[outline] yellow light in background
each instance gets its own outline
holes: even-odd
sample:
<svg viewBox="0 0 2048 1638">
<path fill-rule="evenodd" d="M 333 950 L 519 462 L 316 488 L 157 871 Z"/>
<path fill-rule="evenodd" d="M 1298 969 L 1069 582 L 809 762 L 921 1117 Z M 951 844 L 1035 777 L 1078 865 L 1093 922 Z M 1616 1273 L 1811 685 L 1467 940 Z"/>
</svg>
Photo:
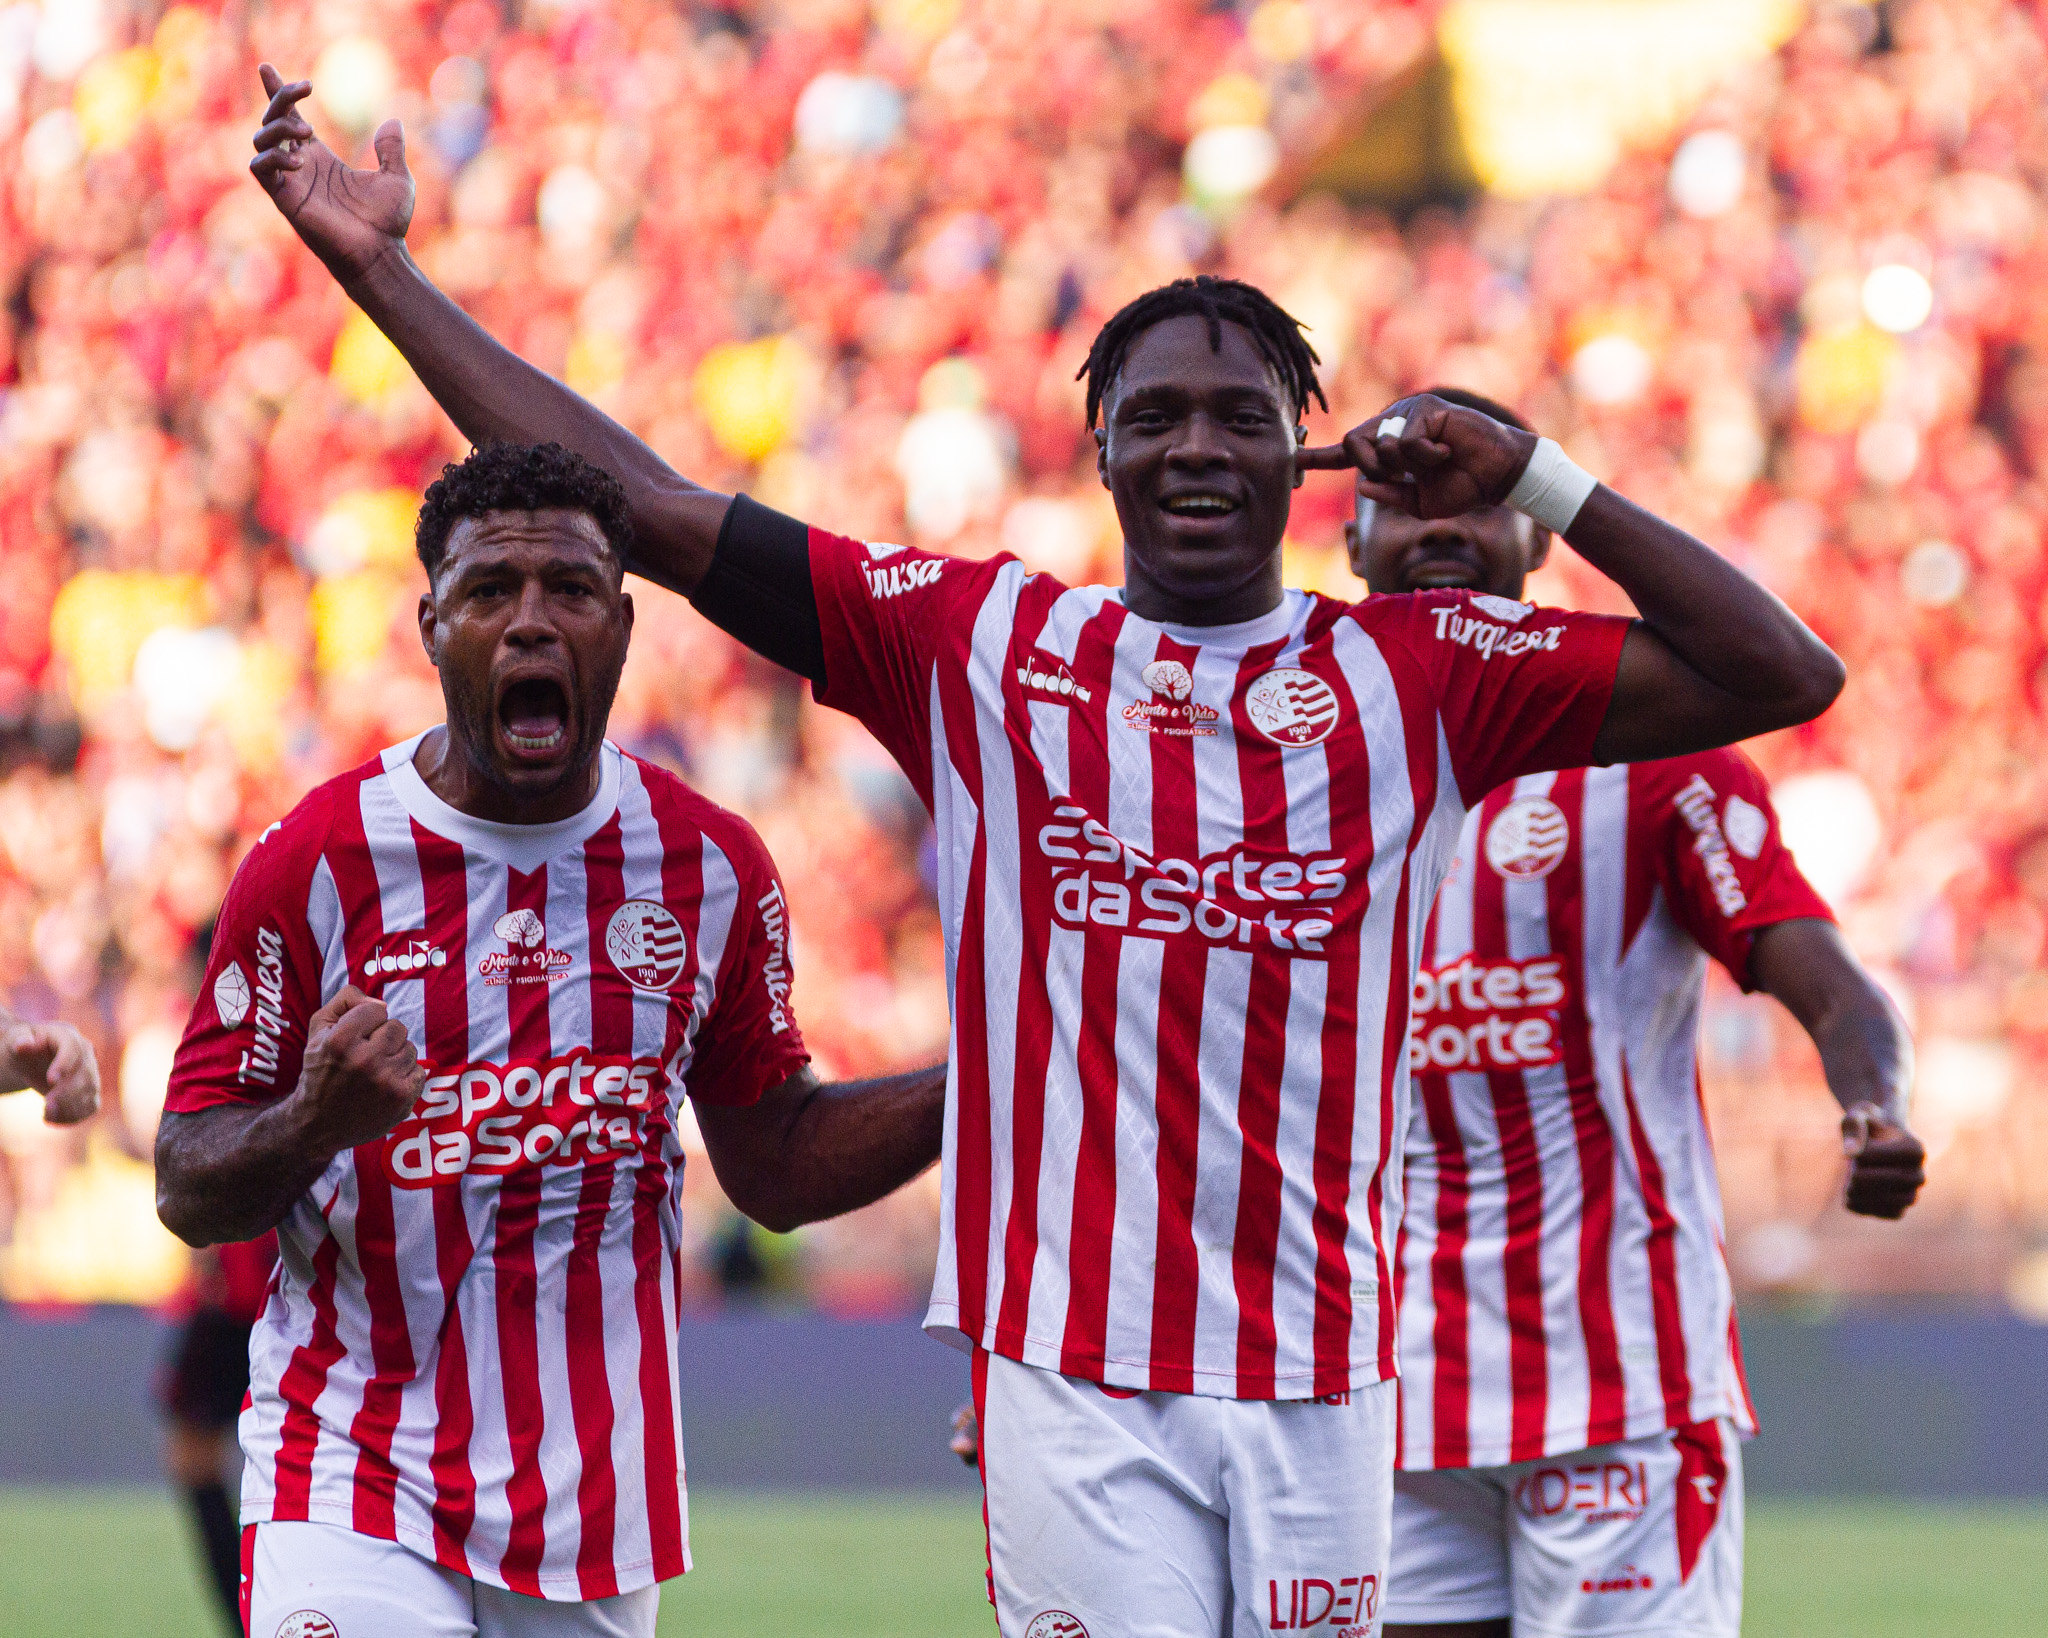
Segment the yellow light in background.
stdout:
<svg viewBox="0 0 2048 1638">
<path fill-rule="evenodd" d="M 1189 107 L 1189 126 L 1196 130 L 1221 127 L 1262 125 L 1270 110 L 1270 98 L 1265 88 L 1255 77 L 1239 72 L 1230 72 L 1217 77 L 1197 95 Z"/>
<path fill-rule="evenodd" d="M 406 590 L 391 574 L 373 569 L 318 580 L 309 597 L 309 612 L 314 633 L 316 666 L 323 677 L 331 679 L 360 675 L 375 668 L 385 655 L 392 626 L 395 603 Z"/>
<path fill-rule="evenodd" d="M 1798 419 L 1815 432 L 1838 434 L 1856 430 L 1880 408 L 1901 348 L 1893 338 L 1871 326 L 1860 324 L 1811 334 L 1802 342 L 1793 364 Z"/>
<path fill-rule="evenodd" d="M 756 463 L 785 442 L 794 431 L 811 373 L 808 356 L 796 338 L 784 335 L 740 343 L 723 343 L 708 351 L 693 376 L 693 397 L 719 447 L 731 456 Z"/>
<path fill-rule="evenodd" d="M 50 615 L 50 645 L 68 668 L 74 702 L 88 716 L 131 682 L 136 655 L 147 638 L 165 626 L 204 626 L 211 603 L 206 581 L 197 575 L 168 575 L 142 570 L 93 569 L 82 570 L 60 589 Z"/>
<path fill-rule="evenodd" d="M 14 1302 L 155 1304 L 169 1299 L 183 1284 L 189 1268 L 189 1253 L 156 1218 L 153 1169 L 97 1140 L 85 1164 L 63 1170 L 49 1205 L 24 1210 L 14 1227 L 11 1244 L 0 1248 L 0 1299 Z"/>
<path fill-rule="evenodd" d="M 564 382 L 573 390 L 585 396 L 601 395 L 623 382 L 630 362 L 626 339 L 613 330 L 588 328 L 579 332 L 569 348 L 564 371 Z"/>
<path fill-rule="evenodd" d="M 1316 28 L 1315 17 L 1310 7 L 1299 0 L 1266 0 L 1253 11 L 1247 23 L 1247 37 L 1255 53 L 1266 61 L 1278 64 L 1294 63 L 1307 56 L 1314 47 Z"/>
<path fill-rule="evenodd" d="M 73 112 L 87 151 L 116 150 L 126 145 L 138 128 L 155 93 L 159 71 L 158 55 L 149 47 L 138 47 L 95 59 L 81 72 L 73 92 Z"/>
<path fill-rule="evenodd" d="M 363 407 L 376 407 L 414 380 L 409 364 L 360 309 L 351 308 L 334 345 L 330 363 L 329 378 L 348 400 Z"/>
<path fill-rule="evenodd" d="M 918 44 L 931 44 L 948 34 L 958 20 L 961 8 L 959 0 L 879 0 L 874 9 L 876 22 L 884 32 L 908 39 Z"/>
<path fill-rule="evenodd" d="M 414 562 L 414 531 L 419 505 L 418 495 L 406 488 L 389 487 L 380 489 L 348 491 L 336 498 L 308 531 L 303 550 L 304 560 L 317 576 L 326 577 L 374 567 L 403 574 Z"/>
<path fill-rule="evenodd" d="M 1627 147 L 1655 140 L 1676 127 L 1731 70 L 1767 55 L 1794 32 L 1806 9 L 1798 0 L 1455 0 L 1439 21 L 1439 45 L 1453 72 L 1453 102 L 1464 141 L 1482 183 L 1496 193 L 1524 197 L 1585 190 L 1597 184 Z"/>
</svg>

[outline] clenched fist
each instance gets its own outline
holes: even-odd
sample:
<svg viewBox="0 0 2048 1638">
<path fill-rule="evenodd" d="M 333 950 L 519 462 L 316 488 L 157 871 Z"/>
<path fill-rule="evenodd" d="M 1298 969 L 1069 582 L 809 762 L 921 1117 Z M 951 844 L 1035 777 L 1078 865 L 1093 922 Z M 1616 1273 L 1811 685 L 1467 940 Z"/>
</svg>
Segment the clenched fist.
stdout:
<svg viewBox="0 0 2048 1638">
<path fill-rule="evenodd" d="M 1844 1147 L 1851 1161 L 1846 1204 L 1851 1213 L 1896 1220 L 1912 1205 L 1925 1181 L 1923 1144 L 1913 1134 L 1873 1103 L 1863 1102 L 1849 1109 L 1841 1119 Z"/>
<path fill-rule="evenodd" d="M 309 1019 L 302 1071 L 294 1097 L 305 1101 L 309 1124 L 332 1153 L 383 1137 L 410 1112 L 424 1084 L 425 1074 L 404 1025 L 391 1018 L 382 1002 L 368 997 L 352 986 L 345 986 Z"/>
<path fill-rule="evenodd" d="M 0 1035 L 0 1090 L 32 1089 L 44 1097 L 44 1119 L 50 1125 L 70 1125 L 84 1121 L 99 1109 L 100 1077 L 94 1050 L 76 1028 L 64 1023 L 16 1024 Z"/>
</svg>

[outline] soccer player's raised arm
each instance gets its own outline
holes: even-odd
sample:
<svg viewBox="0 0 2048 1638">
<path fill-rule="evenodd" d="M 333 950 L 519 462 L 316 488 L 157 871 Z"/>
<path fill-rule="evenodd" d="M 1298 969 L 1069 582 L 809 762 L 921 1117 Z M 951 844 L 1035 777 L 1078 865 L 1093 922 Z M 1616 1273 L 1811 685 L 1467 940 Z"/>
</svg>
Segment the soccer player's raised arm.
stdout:
<svg viewBox="0 0 2048 1638">
<path fill-rule="evenodd" d="M 911 1180 L 938 1160 L 942 1143 L 946 1068 L 938 1065 L 896 1076 L 822 1085 L 807 1067 L 764 1093 L 758 1101 L 741 1107 L 699 1104 L 695 1113 L 715 1172 L 726 1194 L 744 1214 L 777 1233 L 870 1205 Z"/>
<path fill-rule="evenodd" d="M 260 70 L 268 101 L 250 169 L 301 238 L 362 310 L 398 348 L 440 406 L 474 444 L 558 442 L 616 476 L 628 490 L 636 533 L 631 569 L 686 596 L 695 591 L 709 568 L 731 498 L 679 476 L 639 438 L 495 340 L 427 279 L 407 252 L 405 240 L 415 196 L 398 121 L 386 121 L 375 134 L 376 170 L 350 169 L 316 136 L 296 105 L 311 92 L 311 81 L 287 82 L 267 63 Z"/>
<path fill-rule="evenodd" d="M 0 1006 L 0 1092 L 29 1090 L 44 1098 L 44 1120 L 51 1125 L 73 1125 L 88 1119 L 100 1106 L 100 1077 L 94 1048 L 74 1026 L 62 1023 L 27 1023 Z"/>
<path fill-rule="evenodd" d="M 1851 1166 L 1846 1202 L 1850 1212 L 1890 1219 L 1904 1215 L 1924 1183 L 1925 1147 L 1906 1126 L 1906 1102 L 1912 1078 L 1913 1049 L 1902 1018 L 1850 950 L 1839 928 L 1828 919 L 1802 918 L 1777 923 L 1757 933 L 1749 963 L 1753 981 L 1784 1004 L 1816 1044 L 1830 1090 L 1844 1110 L 1841 1130 Z"/>
<path fill-rule="evenodd" d="M 1420 517 L 1447 517 L 1488 505 L 1511 504 L 1564 536 L 1578 552 L 1628 592 L 1641 616 L 1623 647 L 1610 702 L 1593 750 L 1600 763 L 1650 760 L 1715 747 L 1809 720 L 1823 712 L 1839 693 L 1845 676 L 1840 659 L 1780 600 L 1710 547 L 1591 479 L 1547 440 L 1427 394 L 1399 401 L 1350 432 L 1341 444 L 1302 450 L 1297 461 L 1306 469 L 1356 468 L 1363 476 L 1360 495 Z"/>
<path fill-rule="evenodd" d="M 301 1073 L 291 1094 L 265 1103 L 229 1102 L 190 1112 L 167 1112 L 159 1128 L 155 1153 L 158 1217 L 193 1247 L 252 1239 L 275 1227 L 328 1167 L 336 1154 L 382 1137 L 410 1112 L 426 1077 L 402 1023 L 390 1018 L 383 1004 L 346 985 L 308 1020 Z"/>
</svg>

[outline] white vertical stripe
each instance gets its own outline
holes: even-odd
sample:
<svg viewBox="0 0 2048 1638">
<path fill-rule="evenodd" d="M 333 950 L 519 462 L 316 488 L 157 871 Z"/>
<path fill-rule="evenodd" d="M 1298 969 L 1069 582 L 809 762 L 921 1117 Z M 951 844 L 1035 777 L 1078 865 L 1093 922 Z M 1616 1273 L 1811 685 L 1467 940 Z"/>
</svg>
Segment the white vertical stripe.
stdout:
<svg viewBox="0 0 2048 1638">
<path fill-rule="evenodd" d="M 959 1045 L 956 1008 L 959 955 L 966 897 L 970 884 L 973 838 L 979 827 L 979 812 L 952 762 L 939 683 L 935 669 L 929 685 L 928 711 L 931 746 L 937 896 L 944 944 L 944 968 L 949 1008 L 948 1069 L 940 1166 L 939 1238 L 931 1299 L 932 1311 L 943 1311 L 950 1324 L 960 1324 L 960 1270 L 956 1229 L 960 1109 Z"/>
<path fill-rule="evenodd" d="M 1117 1092 L 1114 1132 L 1117 1198 L 1113 1221 L 1105 1339 L 1107 1381 L 1120 1386 L 1148 1388 L 1158 1233 L 1156 1070 L 1157 1024 L 1164 943 L 1156 939 L 1132 938 L 1125 940 L 1119 970 L 1119 1004 L 1116 1028 Z"/>
<path fill-rule="evenodd" d="M 1086 944 L 1085 932 L 1054 920 L 1049 930 L 1045 982 L 1049 1035 L 1038 1168 L 1037 1237 L 1028 1304 L 1026 1362 L 1055 1369 L 1060 1360 L 1070 1294 L 1069 1245 L 1083 1115 L 1083 1101 L 1077 1058 Z M 1067 735 L 1072 707 L 1060 703 L 1033 701 L 1028 707 L 1033 750 L 1054 804 L 1071 801 Z M 1028 1157 L 1018 1156 L 1018 1166 L 1030 1164 Z M 1068 866 L 1070 875 L 1083 867 Z"/>
<path fill-rule="evenodd" d="M 1237 1094 L 1242 1070 L 1252 959 L 1248 953 L 1212 944 L 1208 955 L 1197 1069 L 1202 1098 L 1191 1220 L 1198 1275 L 1193 1357 L 1196 1382 L 1211 1392 L 1235 1392 L 1239 1313 L 1233 1267 L 1243 1146 L 1237 1123 Z"/>
<path fill-rule="evenodd" d="M 1304 1396 L 1313 1383 L 1317 1246 L 1314 1227 L 1316 1131 L 1322 1080 L 1322 1034 L 1329 970 L 1325 961 L 1300 959 L 1288 962 L 1289 982 L 1285 1019 L 1284 1062 L 1279 1085 L 1275 1153 L 1281 1176 L 1272 1301 L 1276 1348 L 1274 1365 L 1277 1391 L 1286 1397 Z"/>
<path fill-rule="evenodd" d="M 1020 889 L 1022 863 L 1014 763 L 1005 718 L 1002 670 L 1007 660 L 1017 594 L 1024 580 L 1021 566 L 1007 567 L 975 616 L 968 673 L 974 705 L 986 839 L 982 937 L 982 974 L 968 974 L 967 983 L 981 983 L 984 1012 L 991 1161 L 986 1313 L 983 1345 L 992 1344 L 1005 1289 L 1004 1248 L 1013 1201 L 1015 1166 L 1037 1162 L 1014 1154 L 1017 1008 L 1021 987 L 1025 937 Z"/>
</svg>

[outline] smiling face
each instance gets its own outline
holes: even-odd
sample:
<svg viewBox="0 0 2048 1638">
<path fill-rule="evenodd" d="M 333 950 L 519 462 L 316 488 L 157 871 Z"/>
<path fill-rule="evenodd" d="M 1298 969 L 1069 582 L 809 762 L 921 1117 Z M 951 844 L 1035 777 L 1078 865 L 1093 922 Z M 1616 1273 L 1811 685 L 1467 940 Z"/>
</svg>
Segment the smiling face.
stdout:
<svg viewBox="0 0 2048 1638">
<path fill-rule="evenodd" d="M 1254 618 L 1278 605 L 1281 590 L 1279 550 L 1299 476 L 1294 462 L 1300 436 L 1294 404 L 1248 332 L 1234 322 L 1221 324 L 1221 347 L 1212 351 L 1206 320 L 1196 314 L 1162 320 L 1135 338 L 1104 400 L 1104 429 L 1098 433 L 1098 469 L 1115 502 L 1125 542 L 1126 605 L 1145 619 L 1211 626 Z"/>
<path fill-rule="evenodd" d="M 431 590 L 420 599 L 420 631 L 429 656 L 440 672 L 447 712 L 448 736 L 431 754 L 422 746 L 422 775 L 444 801 L 479 818 L 538 824 L 571 816 L 597 791 L 598 755 L 625 658 L 633 620 L 632 600 L 622 591 L 620 563 L 594 520 L 580 510 L 499 511 L 460 521 L 450 534 Z"/>
<path fill-rule="evenodd" d="M 1385 505 L 1374 507 L 1367 503 L 1369 516 L 1363 536 L 1356 520 L 1344 526 L 1351 568 L 1376 593 L 1398 593 L 1452 587 L 1520 599 L 1526 575 L 1546 561 L 1551 536 L 1523 515 L 1506 507 L 1488 507 L 1444 519 L 1418 520 Z"/>
</svg>

